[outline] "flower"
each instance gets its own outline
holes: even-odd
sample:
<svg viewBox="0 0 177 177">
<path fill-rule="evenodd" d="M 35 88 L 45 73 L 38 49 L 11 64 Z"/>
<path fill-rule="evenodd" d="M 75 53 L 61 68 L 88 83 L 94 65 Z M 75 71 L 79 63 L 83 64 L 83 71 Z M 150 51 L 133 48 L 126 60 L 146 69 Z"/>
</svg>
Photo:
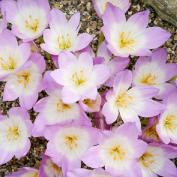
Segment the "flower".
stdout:
<svg viewBox="0 0 177 177">
<path fill-rule="evenodd" d="M 157 176 L 157 175 L 165 177 L 175 177 L 177 173 L 177 170 L 175 166 L 172 161 L 169 160 L 177 157 L 176 148 L 176 150 L 169 147 L 164 147 L 160 145 L 156 144 L 157 145 L 149 144 L 145 152 L 139 159 L 139 164 L 141 171 L 142 175 L 141 175 L 142 177 Z"/>
<path fill-rule="evenodd" d="M 81 168 L 77 169 L 74 169 L 68 172 L 67 173 L 67 177 L 114 177 L 112 176 L 104 170 L 100 168 L 101 169 L 89 170 Z"/>
<path fill-rule="evenodd" d="M 171 63 L 166 63 L 166 60 L 167 54 L 166 50 L 161 48 L 153 52 L 152 56 L 150 57 L 140 57 L 135 66 L 135 68 L 133 72 L 133 84 L 136 85 L 148 86 L 152 87 L 152 86 L 159 89 L 159 93 L 157 96 L 158 98 L 162 98 L 166 96 L 175 89 L 175 86 L 167 82 L 171 79 L 176 75 L 177 75 L 177 64 Z"/>
<path fill-rule="evenodd" d="M 17 2 L 12 0 L 3 0 L 2 3 L 2 9 L 5 11 L 7 20 L 8 22 L 12 23 L 12 31 L 15 35 L 21 39 L 28 41 L 35 39 L 42 35 L 42 33 L 47 26 L 48 24 L 50 7 L 49 6 L 48 0 L 17 0 Z"/>
<path fill-rule="evenodd" d="M 136 176 L 137 159 L 143 154 L 146 149 L 146 144 L 142 140 L 138 140 L 138 136 L 139 132 L 135 125 L 132 123 L 126 123 L 111 131 L 103 132 L 103 137 L 99 139 L 99 145 L 94 146 L 92 147 L 87 151 L 82 159 L 84 163 L 88 166 L 92 168 L 96 168 L 105 167 L 105 170 L 111 174 L 116 176 L 119 175 L 132 176 Z"/>
<path fill-rule="evenodd" d="M 158 27 L 152 27 L 146 28 L 148 24 L 148 22 L 149 10 L 137 13 L 132 16 L 126 21 L 126 18 L 124 12 L 114 6 L 110 4 L 108 4 L 107 8 L 103 16 L 103 21 L 104 25 L 102 29 L 103 32 L 105 37 L 108 44 L 108 49 L 116 56 L 128 57 L 129 55 L 142 56 L 146 56 L 151 54 L 151 51 L 148 49 L 153 49 L 157 48 L 163 44 L 163 43 L 169 39 L 170 35 L 170 33 Z"/>
<path fill-rule="evenodd" d="M 59 167 L 53 162 L 52 161 L 48 156 L 44 155 L 43 155 L 41 164 L 39 170 L 39 177 L 63 177 L 61 168 Z"/>
<path fill-rule="evenodd" d="M 92 36 L 86 33 L 83 33 L 78 35 L 80 19 L 80 14 L 76 13 L 71 17 L 69 21 L 65 17 L 64 13 L 57 9 L 52 9 L 50 13 L 50 17 L 51 19 L 49 23 L 50 27 L 50 29 L 46 29 L 43 34 L 44 38 L 44 44 L 41 44 L 41 48 L 49 53 L 54 55 L 58 55 L 63 51 L 70 51 L 74 52 L 83 49 L 89 45 L 93 38 Z"/>
<path fill-rule="evenodd" d="M 140 121 L 138 116 L 146 117 L 150 117 L 155 116 L 162 112 L 163 108 L 162 104 L 156 101 L 152 100 L 152 97 L 156 96 L 158 92 L 157 88 L 143 87 L 138 86 L 130 88 L 131 87 L 132 79 L 132 72 L 128 70 L 126 70 L 117 74 L 117 75 L 114 81 L 113 90 L 108 92 L 106 96 L 107 101 L 104 105 L 102 111 L 102 112 L 106 118 L 106 122 L 109 124 L 113 123 L 117 118 L 119 113 L 124 122 L 135 122 L 138 128 L 140 129 L 141 127 Z"/>
<path fill-rule="evenodd" d="M 21 43 L 23 44 L 18 45 L 17 40 L 13 34 L 8 30 L 6 30 L 1 33 L 0 34 L 0 79 L 2 80 L 8 76 L 13 74 L 22 67 L 29 58 L 31 53 L 30 45 L 26 43 Z"/>
<path fill-rule="evenodd" d="M 44 82 L 48 96 L 43 98 L 37 102 L 34 106 L 34 108 L 35 112 L 39 112 L 39 113 L 34 123 L 33 134 L 33 136 L 43 136 L 46 126 L 58 124 L 60 124 L 60 125 L 72 122 L 76 122 L 79 124 L 86 122 L 86 116 L 84 112 L 81 109 L 78 103 L 67 104 L 62 101 L 61 94 L 61 87 L 58 86 L 51 77 L 49 72 L 45 74 L 44 78 Z"/>
<path fill-rule="evenodd" d="M 45 136 L 49 142 L 48 142 L 47 146 L 46 155 L 50 156 L 53 161 L 63 169 L 65 169 L 69 170 L 75 168 L 80 168 L 81 166 L 81 159 L 85 153 L 88 149 L 88 148 L 97 143 L 97 132 L 94 128 L 90 128 L 85 126 L 81 126 L 73 124 L 68 124 L 64 126 L 55 126 L 47 129 Z"/>
<path fill-rule="evenodd" d="M 104 84 L 108 86 L 111 87 L 112 87 L 114 78 L 117 73 L 124 70 L 128 65 L 129 61 L 129 58 L 116 57 L 112 57 L 112 55 L 108 49 L 107 50 L 106 42 L 103 42 L 99 47 L 97 53 L 97 57 L 100 58 L 100 57 L 104 59 L 102 61 L 101 63 L 105 64 L 109 68 L 110 76 L 109 80 Z"/>
<path fill-rule="evenodd" d="M 33 168 L 25 167 L 23 168 L 22 168 L 16 172 L 15 172 L 10 175 L 4 176 L 7 177 L 38 177 L 38 170 L 37 170 Z"/>
<path fill-rule="evenodd" d="M 60 54 L 59 61 L 59 67 L 61 68 L 51 72 L 51 75 L 54 80 L 59 84 L 63 86 L 61 94 L 62 98 L 62 100 L 66 103 L 73 103 L 80 100 L 81 99 L 96 99 L 97 93 L 97 88 L 107 80 L 109 76 L 109 71 L 107 67 L 103 64 L 101 64 L 93 65 L 93 60 L 89 53 L 84 53 L 80 54 L 78 58 L 71 53 L 65 53 L 67 52 Z"/>
<path fill-rule="evenodd" d="M 1 116 L 0 121 L 0 150 L 2 154 L 1 153 L 0 160 L 0 164 L 3 164 L 7 162 L 13 158 L 13 156 L 14 156 L 19 159 L 27 154 L 30 148 L 30 142 L 29 138 L 31 135 L 32 124 L 30 120 L 30 118 L 27 112 L 23 109 L 19 107 L 14 107 L 16 108 L 11 108 L 8 113 L 8 116 Z"/>
<path fill-rule="evenodd" d="M 19 96 L 19 101 L 21 106 L 27 109 L 31 109 L 37 100 L 38 98 L 38 93 L 43 89 L 42 82 L 42 73 L 44 72 L 45 68 L 45 63 L 44 58 L 39 54 L 35 53 L 33 54 L 32 54 L 29 61 L 22 68 L 12 75 L 6 78 L 7 83 L 6 83 L 3 96 L 3 100 L 6 101 L 12 101 L 18 98 Z"/>
<path fill-rule="evenodd" d="M 104 13 L 107 7 L 108 3 L 110 3 L 117 7 L 118 7 L 125 12 L 129 9 L 130 5 L 130 4 L 129 0 L 101 0 L 103 1 L 97 0 L 93 0 L 94 7 L 99 17 L 101 17 Z"/>
<path fill-rule="evenodd" d="M 177 95 L 177 90 L 176 90 L 172 93 L 167 97 L 166 97 L 164 101 L 165 107 L 164 111 L 160 114 L 159 119 L 159 121 L 156 127 L 157 132 L 162 141 L 166 144 L 173 143 L 177 144 L 177 108 L 177 99 L 176 101 Z"/>
<path fill-rule="evenodd" d="M 3 16 L 1 20 L 0 18 L 0 33 L 4 31 L 6 29 L 7 25 L 6 17 L 5 12 L 2 12 L 1 8 L 2 10 L 1 6 L 2 6 L 0 1 L 0 11 Z"/>
</svg>

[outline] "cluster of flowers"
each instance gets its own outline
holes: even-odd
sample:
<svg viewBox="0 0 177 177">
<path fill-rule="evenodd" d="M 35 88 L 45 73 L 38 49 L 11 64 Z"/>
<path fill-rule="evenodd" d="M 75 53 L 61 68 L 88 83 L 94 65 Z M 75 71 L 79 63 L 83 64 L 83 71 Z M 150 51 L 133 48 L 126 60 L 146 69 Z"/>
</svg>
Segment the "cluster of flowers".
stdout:
<svg viewBox="0 0 177 177">
<path fill-rule="evenodd" d="M 86 33 L 79 34 L 80 24 L 80 14 L 76 13 L 68 20 L 59 9 L 50 9 L 48 0 L 2 0 L 0 5 L 3 18 L 0 24 L 0 80 L 6 82 L 3 95 L 3 101 L 12 101 L 19 99 L 20 107 L 14 107 L 10 109 L 7 115 L 0 115 L 0 161 L 1 165 L 11 160 L 14 156 L 19 159 L 27 154 L 30 148 L 30 137 L 45 137 L 48 141 L 47 148 L 43 157 L 39 170 L 30 168 L 23 168 L 8 177 L 110 177 L 154 177 L 158 175 L 166 177 L 177 177 L 177 170 L 171 159 L 177 158 L 177 87 L 174 79 L 177 74 L 177 64 L 171 63 L 166 63 L 167 53 L 164 48 L 156 49 L 170 38 L 170 33 L 158 27 L 148 27 L 149 10 L 137 13 L 126 19 L 125 15 L 130 5 L 128 0 L 93 0 L 95 9 L 103 21 L 102 31 L 106 40 L 99 45 L 96 55 L 89 46 L 94 36 Z M 57 69 L 47 72 L 44 57 L 40 54 L 42 50 L 50 54 Z M 130 55 L 140 57 L 130 71 Z M 32 108 L 37 114 L 35 121 L 31 122 L 28 112 Z M 38 93 L 45 89 L 48 96 L 38 100 Z M 40 48 L 35 44 L 35 40 L 43 35 Z M 9 22 L 10 27 L 6 29 Z M 120 121 L 124 122 L 119 126 Z"/>
</svg>

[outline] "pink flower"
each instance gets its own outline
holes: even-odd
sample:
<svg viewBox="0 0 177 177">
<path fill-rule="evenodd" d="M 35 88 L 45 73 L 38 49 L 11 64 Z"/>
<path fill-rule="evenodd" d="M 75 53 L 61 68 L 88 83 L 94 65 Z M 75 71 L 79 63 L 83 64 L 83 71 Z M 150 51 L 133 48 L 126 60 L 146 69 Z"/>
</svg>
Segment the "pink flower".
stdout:
<svg viewBox="0 0 177 177">
<path fill-rule="evenodd" d="M 86 127 L 84 126 L 80 126 L 73 124 L 69 124 L 65 126 L 58 126 L 52 127 L 47 129 L 45 136 L 49 142 L 48 142 L 47 146 L 46 155 L 50 156 L 53 161 L 63 169 L 67 169 L 68 170 L 81 167 L 81 159 L 88 149 L 89 148 L 93 145 L 97 144 L 97 131 L 93 128 Z"/>
<path fill-rule="evenodd" d="M 2 154 L 1 153 L 0 160 L 0 164 L 3 164 L 11 160 L 14 156 L 19 159 L 27 154 L 30 148 L 30 142 L 29 138 L 31 135 L 32 124 L 30 120 L 29 114 L 24 109 L 17 107 L 15 108 L 11 108 L 8 113 L 8 116 L 0 116 L 0 150 Z"/>
<path fill-rule="evenodd" d="M 177 144 L 177 102 L 176 97 L 177 99 L 177 90 L 174 91 L 174 92 L 169 95 L 169 96 L 165 98 L 164 102 L 165 106 L 165 110 L 163 111 L 159 117 L 159 121 L 156 127 L 158 134 L 162 141 L 166 144 L 173 143 Z"/>
<path fill-rule="evenodd" d="M 21 68 L 29 58 L 31 53 L 30 45 L 26 43 L 21 43 L 23 44 L 18 45 L 17 39 L 15 37 L 9 30 L 6 30 L 1 33 L 0 34 L 0 79 L 2 80 L 8 76 L 12 75 L 13 74 Z"/>
<path fill-rule="evenodd" d="M 160 176 L 167 177 L 175 177 L 177 174 L 177 170 L 174 164 L 170 159 L 175 158 L 177 157 L 177 149 L 175 149 L 168 147 L 162 146 L 158 144 L 149 144 L 146 150 L 143 155 L 139 158 L 139 164 L 141 171 L 141 177 L 147 177 L 154 176 L 154 177 L 158 175 Z"/>
<path fill-rule="evenodd" d="M 147 86 L 152 87 L 152 86 L 159 89 L 159 93 L 157 96 L 158 98 L 162 98 L 166 96 L 175 89 L 175 86 L 167 82 L 171 79 L 176 75 L 177 75 L 177 64 L 167 63 L 166 64 L 167 53 L 165 49 L 159 49 L 155 51 L 154 51 L 151 57 L 140 57 L 135 66 L 135 70 L 133 72 L 133 81 L 134 85 L 136 85 Z"/>
<path fill-rule="evenodd" d="M 89 45 L 93 38 L 94 37 L 86 33 L 83 33 L 78 35 L 80 19 L 80 14 L 78 13 L 74 14 L 70 19 L 69 22 L 65 17 L 64 13 L 57 9 L 52 9 L 50 13 L 50 19 L 49 26 L 50 24 L 50 29 L 46 29 L 43 34 L 44 38 L 44 44 L 41 44 L 42 49 L 53 55 L 58 55 L 63 51 L 70 51 L 74 52 L 83 49 Z"/>
<path fill-rule="evenodd" d="M 51 75 L 55 81 L 59 84 L 63 86 L 61 94 L 62 98 L 62 100 L 66 103 L 73 103 L 80 100 L 81 99 L 96 99 L 97 93 L 97 88 L 107 80 L 109 76 L 109 71 L 107 67 L 103 64 L 101 64 L 93 65 L 93 60 L 89 53 L 84 53 L 80 54 L 78 58 L 71 53 L 67 52 L 69 53 L 62 53 L 59 58 L 59 67 L 61 68 L 51 72 Z"/>
<path fill-rule="evenodd" d="M 25 167 L 23 168 L 22 168 L 16 172 L 15 172 L 10 175 L 4 176 L 7 177 L 37 177 L 38 175 L 38 170 L 33 168 Z"/>
<path fill-rule="evenodd" d="M 31 109 L 37 100 L 38 98 L 38 93 L 43 89 L 42 80 L 42 73 L 44 72 L 45 68 L 45 63 L 44 58 L 40 55 L 36 53 L 31 55 L 30 59 L 22 68 L 12 75 L 8 76 L 6 79 L 7 83 L 6 83 L 3 96 L 3 100 L 6 101 L 12 101 L 18 98 L 19 98 L 20 104 L 23 107 L 27 109 Z"/>
<path fill-rule="evenodd" d="M 126 123 L 117 128 L 113 129 L 113 131 L 108 131 L 103 132 L 103 137 L 99 139 L 99 145 L 94 146 L 90 148 L 89 149 L 82 159 L 84 163 L 88 166 L 92 168 L 96 168 L 105 167 L 105 170 L 114 176 L 119 176 L 117 175 L 124 176 L 137 176 L 137 159 L 143 154 L 146 149 L 146 143 L 140 140 L 138 140 L 138 134 L 139 132 L 134 124 L 130 123 Z"/>
<path fill-rule="evenodd" d="M 108 92 L 106 96 L 107 102 L 104 104 L 102 112 L 106 118 L 106 122 L 109 124 L 113 123 L 117 118 L 119 113 L 124 122 L 135 122 L 138 128 L 140 129 L 141 127 L 140 121 L 138 116 L 146 117 L 150 117 L 155 116 L 162 112 L 163 108 L 162 104 L 156 101 L 152 100 L 152 97 L 156 96 L 158 92 L 157 88 L 143 87 L 138 86 L 130 88 L 131 87 L 132 79 L 132 72 L 128 70 L 126 70 L 117 74 L 116 78 L 115 78 L 113 86 L 113 90 Z"/>
<path fill-rule="evenodd" d="M 123 11 L 125 12 L 129 9 L 130 5 L 130 4 L 129 0 L 100 0 L 102 1 L 98 0 L 92 0 L 94 5 L 94 7 L 99 17 L 101 17 L 104 13 L 108 4 L 109 3 L 110 3 L 119 8 Z"/>
<path fill-rule="evenodd" d="M 42 33 L 47 26 L 48 24 L 50 7 L 49 6 L 48 0 L 17 0 L 17 2 L 13 0 L 3 0 L 2 3 L 2 9 L 5 11 L 7 20 L 8 22 L 12 23 L 12 32 L 18 37 L 24 40 L 29 41 L 37 38 L 42 35 Z"/>
<path fill-rule="evenodd" d="M 151 54 L 151 53 L 150 49 L 154 49 L 159 47 L 160 46 L 166 41 L 170 38 L 170 33 L 158 27 L 152 27 L 146 28 L 148 24 L 149 17 L 149 11 L 145 11 L 137 13 L 132 16 L 127 20 L 126 19 L 124 12 L 114 6 L 110 4 L 108 4 L 107 8 L 103 16 L 103 21 L 104 25 L 102 29 L 103 32 L 107 42 L 108 42 L 108 48 L 113 54 L 117 56 L 128 57 L 129 55 L 142 56 L 146 56 Z"/>
</svg>

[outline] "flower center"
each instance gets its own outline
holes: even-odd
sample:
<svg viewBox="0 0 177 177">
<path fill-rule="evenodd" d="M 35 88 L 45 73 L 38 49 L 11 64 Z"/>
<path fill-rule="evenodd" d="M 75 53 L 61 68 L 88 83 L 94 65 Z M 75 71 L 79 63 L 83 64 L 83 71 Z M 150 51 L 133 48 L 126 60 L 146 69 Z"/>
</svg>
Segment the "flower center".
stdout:
<svg viewBox="0 0 177 177">
<path fill-rule="evenodd" d="M 72 75 L 72 80 L 75 86 L 78 87 L 83 86 L 85 84 L 86 80 L 86 78 L 84 76 L 84 72 L 85 71 L 81 70 L 76 72 Z"/>
<path fill-rule="evenodd" d="M 0 66 L 2 69 L 2 70 L 6 71 L 10 71 L 14 70 L 17 66 L 17 64 L 15 60 L 11 57 L 8 57 L 10 58 L 6 61 L 3 60 L 3 58 L 0 58 Z"/>
<path fill-rule="evenodd" d="M 30 14 L 27 20 L 25 20 L 25 27 L 32 31 L 33 32 L 37 32 L 39 27 L 39 20 L 37 18 L 33 19 L 33 18 Z"/>
<path fill-rule="evenodd" d="M 120 148 L 122 147 L 118 145 L 114 147 L 112 147 L 109 151 L 109 153 L 114 161 L 119 160 L 123 160 L 126 154 L 124 149 L 122 148 Z"/>
<path fill-rule="evenodd" d="M 124 108 L 127 108 L 132 102 L 132 98 L 127 92 L 123 92 L 121 93 L 116 97 L 116 101 L 115 102 L 116 106 Z"/>
<path fill-rule="evenodd" d="M 30 80 L 30 73 L 28 71 L 24 71 L 17 74 L 17 76 L 18 80 L 17 78 L 18 83 L 22 84 L 24 88 L 26 88 Z"/>
<path fill-rule="evenodd" d="M 165 119 L 164 123 L 164 127 L 167 129 L 169 129 L 173 131 L 173 130 L 177 129 L 177 119 L 175 115 L 168 115 Z"/>
<path fill-rule="evenodd" d="M 129 33 L 122 32 L 120 35 L 119 40 L 119 45 L 121 49 L 126 48 L 132 48 L 134 45 L 135 44 L 135 40 L 133 39 L 132 39 L 130 31 Z"/>
<path fill-rule="evenodd" d="M 74 135 L 69 135 L 71 136 L 66 136 L 65 139 L 65 143 L 70 150 L 72 150 L 78 146 L 77 141 L 78 141 L 78 137 Z"/>
<path fill-rule="evenodd" d="M 153 163 L 154 163 L 154 158 L 153 154 L 152 154 L 148 152 L 145 153 L 141 156 L 139 160 L 143 166 L 147 168 Z"/>
<path fill-rule="evenodd" d="M 57 108 L 58 112 L 63 112 L 70 109 L 71 108 L 69 104 L 66 104 L 61 101 L 63 100 L 59 100 L 57 104 Z"/>
<path fill-rule="evenodd" d="M 14 140 L 14 141 L 18 140 L 18 139 L 20 136 L 20 131 L 18 127 L 19 126 L 13 126 L 15 127 L 10 127 L 7 131 L 7 136 L 6 134 L 8 141 Z"/>
<path fill-rule="evenodd" d="M 150 74 L 145 75 L 141 80 L 140 82 L 147 85 L 155 85 L 156 77 L 154 74 L 148 73 Z"/>
<path fill-rule="evenodd" d="M 96 102 L 96 100 L 89 99 L 85 99 L 84 98 L 83 103 L 89 107 L 89 108 L 93 108 L 95 106 Z"/>
<path fill-rule="evenodd" d="M 70 36 L 69 35 L 68 33 L 66 36 L 62 35 L 61 34 L 58 38 L 58 45 L 59 49 L 63 50 L 67 50 L 67 49 L 71 48 L 72 45 Z"/>
</svg>

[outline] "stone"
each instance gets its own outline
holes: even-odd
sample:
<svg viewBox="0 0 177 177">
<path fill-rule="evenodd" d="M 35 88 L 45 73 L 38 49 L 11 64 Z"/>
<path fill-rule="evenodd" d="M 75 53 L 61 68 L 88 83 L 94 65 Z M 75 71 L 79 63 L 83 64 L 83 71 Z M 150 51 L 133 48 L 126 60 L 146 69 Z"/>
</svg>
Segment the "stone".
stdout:
<svg viewBox="0 0 177 177">
<path fill-rule="evenodd" d="M 145 4 L 151 6 L 157 13 L 162 19 L 168 22 L 169 22 L 177 27 L 177 0 L 142 0 Z"/>
</svg>

